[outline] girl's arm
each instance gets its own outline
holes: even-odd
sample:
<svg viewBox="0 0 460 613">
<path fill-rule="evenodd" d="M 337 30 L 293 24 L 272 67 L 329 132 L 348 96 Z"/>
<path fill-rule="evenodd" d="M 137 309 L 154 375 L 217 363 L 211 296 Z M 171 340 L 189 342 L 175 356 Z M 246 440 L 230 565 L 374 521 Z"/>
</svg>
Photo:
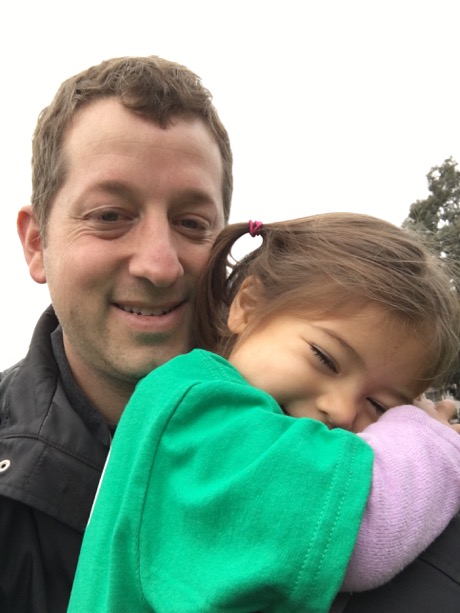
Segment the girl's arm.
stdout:
<svg viewBox="0 0 460 613">
<path fill-rule="evenodd" d="M 460 508 L 460 436 L 451 428 L 427 415 L 423 410 L 412 406 L 403 406 L 389 410 L 376 422 L 359 434 L 372 448 L 375 455 L 371 493 L 367 503 L 364 516 L 342 588 L 346 591 L 361 591 L 371 589 L 386 582 L 411 562 L 440 534 Z"/>
</svg>

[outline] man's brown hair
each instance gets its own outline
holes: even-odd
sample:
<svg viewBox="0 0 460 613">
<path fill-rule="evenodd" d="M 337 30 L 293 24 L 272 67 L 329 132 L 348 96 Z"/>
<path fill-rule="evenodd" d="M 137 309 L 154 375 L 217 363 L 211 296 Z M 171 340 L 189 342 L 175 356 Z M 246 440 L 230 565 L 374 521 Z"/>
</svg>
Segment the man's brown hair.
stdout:
<svg viewBox="0 0 460 613">
<path fill-rule="evenodd" d="M 232 155 L 229 138 L 213 104 L 211 93 L 203 85 L 200 78 L 186 67 L 156 56 L 112 58 L 85 70 L 63 82 L 50 105 L 41 111 L 33 137 L 32 154 L 32 207 L 44 239 L 46 238 L 46 227 L 53 201 L 58 191 L 65 181 L 66 167 L 62 152 L 66 130 L 79 109 L 96 100 L 113 97 L 120 101 L 125 107 L 150 119 L 163 128 L 167 128 L 174 118 L 199 118 L 205 123 L 221 152 L 223 172 L 222 188 L 225 220 L 228 221 L 233 187 L 232 168 Z"/>
</svg>

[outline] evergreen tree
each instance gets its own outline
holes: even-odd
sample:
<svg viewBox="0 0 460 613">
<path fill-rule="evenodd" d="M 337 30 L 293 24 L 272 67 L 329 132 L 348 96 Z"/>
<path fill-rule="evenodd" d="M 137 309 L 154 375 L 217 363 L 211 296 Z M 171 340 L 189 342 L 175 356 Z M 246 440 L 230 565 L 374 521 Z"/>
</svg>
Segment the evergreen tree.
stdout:
<svg viewBox="0 0 460 613">
<path fill-rule="evenodd" d="M 460 295 L 460 170 L 455 160 L 450 156 L 441 165 L 432 167 L 427 175 L 429 195 L 425 200 L 418 200 L 411 205 L 408 218 L 403 222 L 403 226 L 421 233 L 446 262 L 452 277 L 453 286 Z M 446 389 L 438 391 L 442 393 L 452 393 L 455 397 L 460 399 L 460 360 L 459 366 Z"/>
<path fill-rule="evenodd" d="M 452 267 L 453 280 L 457 289 L 460 289 L 460 271 L 455 269 L 460 266 L 460 170 L 456 161 L 451 156 L 439 166 L 434 166 L 427 175 L 428 187 L 430 194 L 426 199 L 417 201 L 411 205 L 408 218 L 404 221 L 403 226 L 410 227 L 423 234 L 434 246 L 439 253 Z"/>
</svg>

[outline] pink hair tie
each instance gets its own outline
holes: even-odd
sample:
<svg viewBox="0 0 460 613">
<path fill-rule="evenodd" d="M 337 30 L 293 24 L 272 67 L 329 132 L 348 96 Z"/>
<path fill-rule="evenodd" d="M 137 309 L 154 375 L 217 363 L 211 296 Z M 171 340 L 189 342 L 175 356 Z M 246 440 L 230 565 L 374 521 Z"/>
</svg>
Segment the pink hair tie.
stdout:
<svg viewBox="0 0 460 613">
<path fill-rule="evenodd" d="M 260 235 L 260 230 L 261 230 L 263 226 L 263 222 L 259 221 L 249 221 L 249 234 L 253 237 Z"/>
</svg>

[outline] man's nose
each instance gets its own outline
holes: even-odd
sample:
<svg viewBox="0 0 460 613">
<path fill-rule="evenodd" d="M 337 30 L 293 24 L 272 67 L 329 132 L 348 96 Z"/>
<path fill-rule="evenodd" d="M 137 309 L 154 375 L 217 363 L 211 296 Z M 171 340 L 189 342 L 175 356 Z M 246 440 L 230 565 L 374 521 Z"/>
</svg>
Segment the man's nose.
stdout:
<svg viewBox="0 0 460 613">
<path fill-rule="evenodd" d="M 167 287 L 171 285 L 185 273 L 180 257 L 180 238 L 167 220 L 151 223 L 141 223 L 133 236 L 132 253 L 129 266 L 130 274 L 136 277 L 148 279 L 154 285 L 160 287 Z"/>
</svg>

